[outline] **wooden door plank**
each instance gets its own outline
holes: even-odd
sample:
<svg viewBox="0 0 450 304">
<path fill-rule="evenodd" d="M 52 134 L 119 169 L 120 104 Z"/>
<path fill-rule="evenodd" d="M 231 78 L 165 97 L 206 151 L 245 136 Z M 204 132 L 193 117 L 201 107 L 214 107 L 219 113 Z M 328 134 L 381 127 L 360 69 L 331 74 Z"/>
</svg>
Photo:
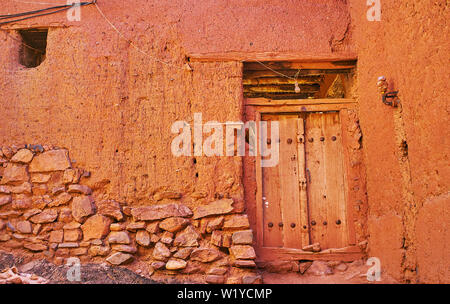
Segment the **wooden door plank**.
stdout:
<svg viewBox="0 0 450 304">
<path fill-rule="evenodd" d="M 319 141 L 324 136 L 322 131 L 323 121 L 322 123 L 323 114 L 319 113 L 312 113 L 307 116 L 306 125 L 306 140 L 305 144 L 308 190 L 309 213 L 311 237 L 311 243 L 320 243 L 322 248 L 328 248 L 327 237 L 327 226 L 322 224 L 326 219 L 326 201 L 324 197 L 326 193 L 326 173 L 324 163 L 324 159 L 323 142 Z"/>
<path fill-rule="evenodd" d="M 348 242 L 350 246 L 356 244 L 356 237 L 354 221 L 355 220 L 354 213 L 353 202 L 356 198 L 352 190 L 352 177 L 358 177 L 360 171 L 356 174 L 351 171 L 353 171 L 350 162 L 351 156 L 349 152 L 351 148 L 350 143 L 349 124 L 350 122 L 348 110 L 343 110 L 339 112 L 341 125 L 342 142 L 344 162 L 345 184 L 346 212 L 347 220 Z"/>
<path fill-rule="evenodd" d="M 263 223 L 263 242 L 264 246 L 277 247 L 283 247 L 283 228 L 278 226 L 278 223 L 282 222 L 281 209 L 280 202 L 281 204 L 280 193 L 280 179 L 278 166 L 273 167 L 262 167 L 262 183 L 263 191 L 262 189 Z M 267 122 L 267 140 L 265 144 L 263 141 L 262 145 L 267 144 L 268 148 L 272 145 L 271 130 L 271 121 L 278 121 L 279 115 L 268 115 L 262 115 L 262 120 Z"/>
<path fill-rule="evenodd" d="M 348 241 L 347 234 L 346 208 L 345 193 L 343 157 L 342 144 L 342 140 L 340 122 L 338 113 L 328 113 L 323 115 L 323 129 L 324 139 L 323 143 L 324 149 L 324 164 L 326 172 L 325 181 L 327 189 L 326 195 L 327 233 L 327 246 L 337 248 L 346 246 Z"/>
<path fill-rule="evenodd" d="M 258 246 L 263 246 L 263 240 L 264 226 L 263 215 L 262 188 L 263 190 L 262 181 L 262 177 L 261 158 L 260 147 L 258 144 L 259 141 L 257 140 L 256 148 L 256 161 L 255 167 L 256 173 L 255 171 L 257 187 L 256 192 L 256 217 L 257 229 L 256 233 Z M 261 113 L 257 111 L 255 113 L 255 118 L 257 133 L 256 132 L 258 140 L 262 131 L 260 129 Z"/>
<path fill-rule="evenodd" d="M 300 216 L 301 224 L 300 222 L 302 237 L 302 247 L 308 245 L 310 241 L 309 229 L 308 218 L 308 209 L 307 186 L 306 173 L 305 144 L 304 119 L 300 117 L 297 120 L 297 142 L 298 164 L 298 170 L 299 196 L 300 212 Z"/>
<path fill-rule="evenodd" d="M 280 187 L 281 206 L 283 222 L 283 239 L 284 247 L 291 248 L 301 248 L 302 240 L 300 203 L 298 181 L 298 155 L 296 142 L 297 134 L 297 115 L 280 115 L 280 146 L 279 169 L 281 182 Z"/>
</svg>

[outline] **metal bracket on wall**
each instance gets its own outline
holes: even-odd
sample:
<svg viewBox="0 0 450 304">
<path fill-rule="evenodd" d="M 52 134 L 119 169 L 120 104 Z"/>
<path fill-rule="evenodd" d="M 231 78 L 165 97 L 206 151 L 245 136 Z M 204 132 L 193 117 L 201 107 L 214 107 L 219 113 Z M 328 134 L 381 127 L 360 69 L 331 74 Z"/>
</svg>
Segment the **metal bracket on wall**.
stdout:
<svg viewBox="0 0 450 304">
<path fill-rule="evenodd" d="M 397 107 L 399 102 L 398 95 L 398 91 L 394 91 L 392 92 L 388 92 L 384 94 L 382 94 L 382 102 L 388 106 Z M 386 100 L 388 99 L 392 100 L 390 101 Z"/>
<path fill-rule="evenodd" d="M 377 84 L 378 90 L 380 93 L 382 97 L 382 102 L 388 106 L 397 107 L 399 103 L 398 96 L 398 91 L 395 91 L 387 92 L 388 88 L 388 84 L 385 76 L 379 76 L 378 79 Z M 390 101 L 387 100 L 390 99 Z"/>
</svg>

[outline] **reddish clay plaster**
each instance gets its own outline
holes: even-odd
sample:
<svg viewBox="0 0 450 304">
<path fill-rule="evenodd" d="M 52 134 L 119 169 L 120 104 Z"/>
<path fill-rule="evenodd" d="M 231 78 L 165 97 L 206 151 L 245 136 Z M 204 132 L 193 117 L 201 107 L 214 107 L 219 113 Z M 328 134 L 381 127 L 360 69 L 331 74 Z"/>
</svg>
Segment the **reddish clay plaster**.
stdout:
<svg viewBox="0 0 450 304">
<path fill-rule="evenodd" d="M 192 207 L 212 201 L 217 197 L 230 196 L 243 203 L 244 199 L 241 159 L 198 157 L 195 165 L 192 158 L 175 158 L 170 153 L 171 124 L 178 119 L 192 122 L 193 112 L 202 112 L 204 120 L 241 120 L 242 114 L 241 62 L 191 63 L 193 73 L 183 69 L 185 56 L 194 53 L 232 52 L 296 52 L 300 60 L 312 56 L 358 56 L 357 89 L 366 166 L 369 213 L 369 255 L 380 257 L 384 271 L 399 280 L 426 282 L 449 282 L 449 272 L 436 274 L 435 265 L 449 260 L 440 244 L 449 243 L 448 235 L 429 228 L 445 224 L 442 229 L 448 229 L 448 218 L 426 217 L 421 209 L 426 199 L 438 198 L 427 206 L 428 213 L 435 214 L 446 204 L 450 178 L 446 148 L 448 82 L 445 76 L 448 63 L 448 8 L 444 0 L 430 3 L 382 0 L 382 22 L 367 22 L 365 1 L 341 1 L 337 0 L 292 2 L 268 1 L 229 1 L 225 4 L 219 1 L 152 1 L 133 6 L 115 0 L 97 2 L 103 11 L 116 26 L 144 52 L 175 65 L 169 66 L 156 62 L 131 46 L 110 27 L 93 6 L 82 8 L 82 22 L 68 22 L 62 13 L 12 24 L 6 28 L 49 27 L 47 59 L 36 69 L 26 69 L 18 64 L 19 43 L 0 31 L 0 66 L 4 67 L 0 75 L 1 105 L 0 146 L 41 143 L 67 148 L 76 165 L 90 171 L 93 176 L 86 182 L 94 191 L 95 199 L 115 199 L 136 206 L 157 203 L 153 196 L 166 189 L 182 193 L 181 203 Z M 402 111 L 383 106 L 376 91 L 376 78 L 384 74 L 400 93 Z M 9 13 L 41 8 L 37 5 L 8 2 L 2 6 L 2 12 Z M 399 147 L 402 139 L 408 142 L 408 155 L 404 157 Z M 424 243 L 437 252 L 425 259 Z M 422 229 L 423 216 L 430 227 Z M 424 232 L 433 235 L 424 240 Z"/>
<path fill-rule="evenodd" d="M 349 6 L 352 19 L 352 36 L 358 55 L 358 89 L 361 125 L 364 136 L 364 150 L 366 155 L 367 181 L 369 204 L 370 255 L 380 257 L 383 267 L 397 279 L 422 282 L 449 281 L 448 255 L 444 258 L 445 252 L 441 246 L 449 242 L 448 234 L 429 228 L 444 225 L 448 230 L 449 220 L 438 217 L 428 218 L 428 225 L 423 225 L 423 220 L 417 217 L 418 212 L 423 217 L 425 213 L 434 214 L 443 209 L 448 199 L 439 199 L 428 206 L 426 212 L 420 210 L 427 198 L 446 196 L 449 190 L 450 172 L 448 164 L 448 136 L 443 136 L 448 130 L 448 79 L 446 78 L 450 45 L 444 33 L 449 33 L 448 19 L 449 15 L 448 6 L 445 1 L 436 1 L 432 3 L 386 0 L 382 2 L 381 22 L 368 22 L 366 18 L 367 8 L 364 1 L 351 1 Z M 399 90 L 401 109 L 393 109 L 382 104 L 375 85 L 377 76 L 385 75 L 392 85 L 391 89 Z M 423 257 L 424 240 L 420 237 L 425 231 L 431 234 L 427 242 L 429 252 L 434 252 L 426 261 Z M 431 265 L 447 264 L 445 275 L 438 274 Z M 403 140 L 408 143 L 407 157 L 400 147 Z"/>
</svg>

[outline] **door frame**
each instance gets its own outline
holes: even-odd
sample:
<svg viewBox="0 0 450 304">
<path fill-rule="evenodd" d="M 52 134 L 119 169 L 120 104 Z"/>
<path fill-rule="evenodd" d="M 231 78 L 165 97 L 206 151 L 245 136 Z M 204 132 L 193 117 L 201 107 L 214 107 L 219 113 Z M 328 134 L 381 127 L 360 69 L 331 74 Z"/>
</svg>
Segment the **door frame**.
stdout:
<svg viewBox="0 0 450 304">
<path fill-rule="evenodd" d="M 349 157 L 347 149 L 343 149 L 344 151 L 345 181 L 347 226 L 347 231 L 349 238 L 349 246 L 341 248 L 334 248 L 323 250 L 319 252 L 310 252 L 299 249 L 275 247 L 263 247 L 263 208 L 262 177 L 261 156 L 256 156 L 256 244 L 255 248 L 258 256 L 257 260 L 261 262 L 277 260 L 329 260 L 352 261 L 365 257 L 365 253 L 360 247 L 356 245 L 354 224 L 353 207 L 347 194 L 350 184 L 348 179 L 349 161 Z M 251 107 L 255 114 L 258 135 L 259 133 L 259 123 L 263 114 L 314 112 L 338 111 L 341 119 L 346 110 L 357 110 L 357 102 L 353 99 L 305 99 L 273 100 L 265 98 L 245 98 L 244 103 L 246 107 Z M 343 131 L 342 146 L 346 148 L 347 139 Z M 345 124 L 341 124 L 341 128 L 346 127 Z"/>
</svg>

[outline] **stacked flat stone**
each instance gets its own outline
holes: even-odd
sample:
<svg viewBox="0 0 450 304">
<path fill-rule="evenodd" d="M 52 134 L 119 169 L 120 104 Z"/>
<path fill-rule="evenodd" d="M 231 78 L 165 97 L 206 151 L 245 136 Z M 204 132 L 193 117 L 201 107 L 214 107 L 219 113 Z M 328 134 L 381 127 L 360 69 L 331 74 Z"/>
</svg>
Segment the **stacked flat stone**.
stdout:
<svg viewBox="0 0 450 304">
<path fill-rule="evenodd" d="M 176 201 L 182 199 L 182 194 L 174 191 L 160 191 L 152 197 L 158 203 L 149 206 L 131 207 L 113 200 L 96 200 L 92 188 L 82 183 L 91 176 L 88 172 L 72 166 L 67 149 L 35 145 L 37 146 L 3 147 L 0 152 L 0 249 L 4 248 L 9 251 L 20 250 L 27 252 L 35 258 L 46 258 L 60 265 L 69 257 L 77 256 L 84 262 L 107 262 L 113 265 L 126 265 L 136 260 L 145 261 L 154 272 L 164 275 L 180 275 L 201 274 L 207 283 L 261 283 L 261 277 L 256 274 L 255 253 L 253 246 L 253 235 L 247 216 L 235 211 L 234 200 L 230 198 L 220 199 L 192 209 Z M 174 203 L 161 204 L 164 199 Z"/>
</svg>

